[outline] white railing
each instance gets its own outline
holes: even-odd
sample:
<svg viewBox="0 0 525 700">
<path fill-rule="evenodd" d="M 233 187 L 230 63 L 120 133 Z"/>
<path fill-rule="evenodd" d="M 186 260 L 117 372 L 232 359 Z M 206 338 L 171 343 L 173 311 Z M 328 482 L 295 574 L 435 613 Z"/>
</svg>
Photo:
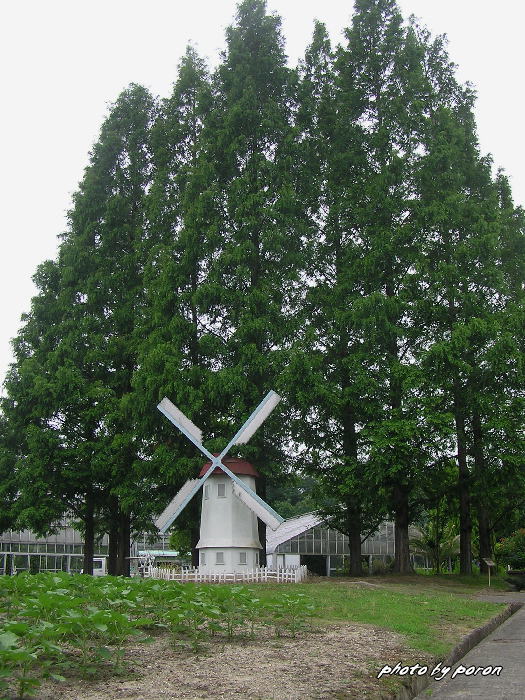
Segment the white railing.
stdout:
<svg viewBox="0 0 525 700">
<path fill-rule="evenodd" d="M 203 568 L 193 568 L 173 569 L 166 567 L 158 567 L 150 566 L 145 575 L 145 577 L 166 580 L 172 580 L 182 582 L 207 583 L 253 583 L 257 582 L 280 583 L 298 583 L 306 579 L 307 573 L 307 567 L 303 565 L 292 568 L 269 569 L 265 567 L 260 567 L 245 571 L 230 572 L 210 571 Z"/>
</svg>

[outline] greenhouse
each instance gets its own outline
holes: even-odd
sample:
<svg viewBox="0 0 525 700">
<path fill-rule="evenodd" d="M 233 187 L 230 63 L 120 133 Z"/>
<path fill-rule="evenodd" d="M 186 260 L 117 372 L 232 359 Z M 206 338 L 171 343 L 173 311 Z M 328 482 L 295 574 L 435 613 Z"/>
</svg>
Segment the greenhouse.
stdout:
<svg viewBox="0 0 525 700">
<path fill-rule="evenodd" d="M 0 534 L 0 575 L 16 573 L 22 571 L 37 573 L 41 571 L 65 571 L 71 573 L 81 572 L 83 565 L 84 546 L 82 534 L 64 520 L 56 533 L 45 537 L 39 537 L 30 530 L 9 530 Z M 170 549 L 168 535 L 160 535 L 155 540 L 143 533 L 132 543 L 130 558 L 134 560 L 148 553 L 154 556 L 156 561 L 174 561 L 176 553 Z M 94 569 L 108 556 L 108 535 L 95 542 L 94 559 Z"/>
<path fill-rule="evenodd" d="M 288 519 L 274 532 L 267 530 L 267 557 L 269 566 L 284 567 L 306 564 L 311 571 L 321 575 L 332 575 L 343 572 L 349 556 L 348 536 L 326 526 L 314 512 L 294 518 Z M 362 542 L 361 553 L 367 560 L 368 568 L 371 572 L 380 563 L 386 566 L 395 556 L 395 529 L 393 521 L 384 521 L 375 533 Z M 412 566 L 420 568 L 429 568 L 429 562 L 423 557 L 411 554 Z M 409 527 L 409 534 L 411 538 L 419 535 L 417 528 Z"/>
</svg>

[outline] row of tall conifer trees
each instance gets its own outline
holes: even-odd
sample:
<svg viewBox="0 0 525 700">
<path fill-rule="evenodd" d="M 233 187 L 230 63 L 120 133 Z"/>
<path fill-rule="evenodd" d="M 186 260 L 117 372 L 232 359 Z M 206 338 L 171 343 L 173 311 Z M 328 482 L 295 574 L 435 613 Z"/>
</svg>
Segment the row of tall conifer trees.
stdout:
<svg viewBox="0 0 525 700">
<path fill-rule="evenodd" d="M 40 264 L 34 278 L 38 291 L 14 342 L 15 360 L 7 377 L 1 424 L 0 530 L 16 524 L 44 532 L 68 513 L 82 522 L 86 540 L 84 570 L 90 571 L 94 538 L 104 531 L 110 534 L 110 573 L 125 573 L 131 533 L 150 528 L 152 519 L 200 464 L 198 454 L 159 415 L 155 405 L 166 394 L 203 429 L 208 448 L 217 449 L 271 387 L 286 401 L 243 451 L 264 475 L 260 490 L 271 500 L 272 486 L 300 470 L 315 477 L 319 502 L 327 518 L 350 537 L 351 573 L 361 574 L 360 540 L 387 516 L 396 522 L 396 571 L 409 572 L 408 525 L 424 514 L 434 522 L 436 540 L 446 519 L 457 518 L 461 541 L 461 572 L 471 572 L 473 527 L 482 557 L 490 556 L 492 539 L 523 510 L 523 278 L 525 255 L 523 210 L 513 204 L 508 180 L 479 152 L 473 115 L 474 92 L 457 81 L 442 38 L 434 39 L 414 22 L 404 22 L 394 0 L 357 0 L 343 44 L 333 49 L 323 23 L 316 23 L 312 40 L 298 68 L 288 67 L 279 18 L 267 13 L 265 0 L 243 0 L 226 35 L 226 50 L 212 75 L 191 46 L 182 58 L 171 97 L 158 101 L 137 84 L 126 89 L 111 108 L 75 196 L 57 259 Z M 187 526 L 196 525 L 196 505 L 185 514 Z"/>
</svg>

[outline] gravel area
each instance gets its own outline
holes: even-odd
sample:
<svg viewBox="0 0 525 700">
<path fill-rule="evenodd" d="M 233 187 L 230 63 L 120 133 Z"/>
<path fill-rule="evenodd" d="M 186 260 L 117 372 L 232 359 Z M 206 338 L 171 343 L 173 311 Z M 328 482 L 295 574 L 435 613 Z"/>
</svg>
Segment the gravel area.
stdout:
<svg viewBox="0 0 525 700">
<path fill-rule="evenodd" d="M 190 698 L 194 700 L 241 698 L 263 700 L 345 699 L 349 698 L 374 699 L 393 697 L 375 676 L 383 664 L 414 655 L 405 649 L 397 634 L 365 625 L 343 624 L 303 633 L 295 639 L 270 637 L 256 640 L 239 640 L 229 643 L 217 639 L 206 646 L 205 652 L 198 655 L 172 647 L 169 638 L 164 635 L 147 644 L 136 644 L 127 648 L 126 657 L 131 669 L 124 677 L 112 677 L 102 680 L 69 679 L 62 683 L 45 682 L 38 695 L 39 700 L 156 700 L 160 698 Z"/>
</svg>

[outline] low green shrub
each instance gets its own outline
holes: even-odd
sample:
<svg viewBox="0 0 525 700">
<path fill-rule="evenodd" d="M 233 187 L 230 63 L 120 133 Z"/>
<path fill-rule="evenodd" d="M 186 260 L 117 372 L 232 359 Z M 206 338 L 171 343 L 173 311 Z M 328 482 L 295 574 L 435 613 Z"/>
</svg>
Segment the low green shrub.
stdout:
<svg viewBox="0 0 525 700">
<path fill-rule="evenodd" d="M 313 612 L 314 607 L 310 600 L 302 593 L 284 593 L 266 604 L 267 619 L 278 637 L 288 633 L 291 637 L 295 638 L 298 632 L 306 628 L 307 619 Z"/>
<path fill-rule="evenodd" d="M 525 589 L 525 573 L 509 573 L 504 580 L 510 585 L 511 589 L 516 591 L 520 591 Z"/>
<path fill-rule="evenodd" d="M 525 528 L 521 528 L 515 532 L 510 536 L 506 538 L 502 538 L 495 546 L 495 552 L 498 562 L 508 566 L 512 569 L 521 570 L 525 570 Z"/>
<path fill-rule="evenodd" d="M 96 578 L 85 575 L 23 573 L 18 577 L 0 576 L 0 600 L 2 604 L 0 615 L 0 693 L 15 689 L 20 699 L 36 693 L 43 678 L 62 679 L 64 674 L 79 674 L 84 678 L 94 676 L 104 664 L 119 673 L 124 664 L 125 645 L 132 635 L 143 634 L 145 629 L 157 627 L 168 628 L 175 643 L 197 652 L 213 635 L 223 635 L 227 641 L 240 636 L 253 636 L 264 625 L 269 625 L 277 636 L 288 634 L 293 637 L 306 626 L 306 620 L 311 611 L 311 604 L 303 594 L 281 592 L 263 605 L 253 589 L 244 586 L 183 584 L 167 581 L 105 577 Z"/>
<path fill-rule="evenodd" d="M 386 575 L 392 572 L 393 568 L 394 561 L 392 557 L 388 556 L 384 560 L 375 558 L 372 559 L 371 575 L 377 575 L 379 576 Z"/>
</svg>

